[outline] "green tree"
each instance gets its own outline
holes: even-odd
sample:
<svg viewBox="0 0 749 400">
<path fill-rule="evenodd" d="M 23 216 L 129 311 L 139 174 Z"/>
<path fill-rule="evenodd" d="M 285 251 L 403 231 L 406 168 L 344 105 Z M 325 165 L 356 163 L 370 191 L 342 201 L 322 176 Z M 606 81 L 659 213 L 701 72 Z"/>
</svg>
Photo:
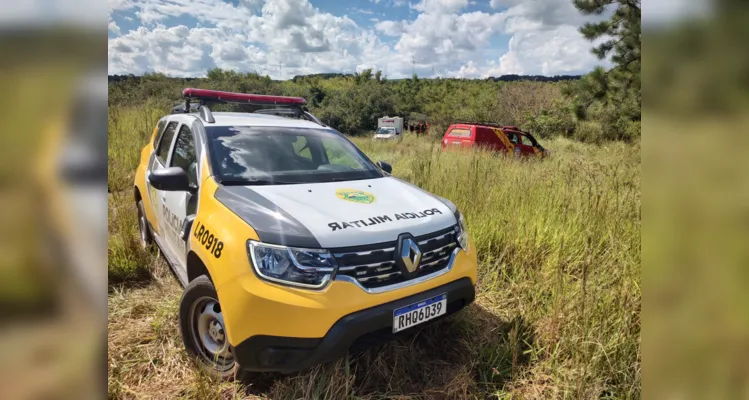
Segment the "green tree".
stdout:
<svg viewBox="0 0 749 400">
<path fill-rule="evenodd" d="M 639 136 L 639 129 L 641 96 L 640 85 L 641 57 L 641 17 L 640 0 L 573 0 L 575 7 L 586 15 L 600 15 L 613 8 L 613 13 L 609 19 L 593 23 L 587 23 L 579 29 L 584 37 L 590 41 L 605 40 L 593 48 L 592 52 L 600 59 L 609 58 L 614 65 L 609 71 L 599 67 L 584 77 L 565 94 L 574 95 L 574 107 L 576 116 L 581 119 L 589 119 L 589 111 L 599 103 L 603 108 L 604 124 L 604 134 L 611 139 L 630 139 L 634 136 Z"/>
</svg>

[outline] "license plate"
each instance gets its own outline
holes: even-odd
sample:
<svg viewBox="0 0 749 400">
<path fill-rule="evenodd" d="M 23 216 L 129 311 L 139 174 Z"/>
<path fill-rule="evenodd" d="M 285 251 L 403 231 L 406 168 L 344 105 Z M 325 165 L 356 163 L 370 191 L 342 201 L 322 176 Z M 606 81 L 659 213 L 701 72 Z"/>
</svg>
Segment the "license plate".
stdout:
<svg viewBox="0 0 749 400">
<path fill-rule="evenodd" d="M 422 323 L 430 320 L 445 314 L 447 305 L 447 296 L 446 293 L 435 297 L 394 310 L 393 315 L 393 333 L 395 333 Z"/>
</svg>

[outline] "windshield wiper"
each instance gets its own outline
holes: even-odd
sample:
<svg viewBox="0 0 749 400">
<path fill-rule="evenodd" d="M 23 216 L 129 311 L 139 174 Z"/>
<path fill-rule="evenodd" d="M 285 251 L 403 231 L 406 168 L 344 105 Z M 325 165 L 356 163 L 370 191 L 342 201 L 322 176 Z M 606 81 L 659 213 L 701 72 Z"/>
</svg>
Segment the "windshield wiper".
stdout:
<svg viewBox="0 0 749 400">
<path fill-rule="evenodd" d="M 260 179 L 252 180 L 238 180 L 226 179 L 218 182 L 225 186 L 241 186 L 264 185 L 274 185 L 291 184 L 295 182 L 292 182 L 273 180 Z"/>
</svg>

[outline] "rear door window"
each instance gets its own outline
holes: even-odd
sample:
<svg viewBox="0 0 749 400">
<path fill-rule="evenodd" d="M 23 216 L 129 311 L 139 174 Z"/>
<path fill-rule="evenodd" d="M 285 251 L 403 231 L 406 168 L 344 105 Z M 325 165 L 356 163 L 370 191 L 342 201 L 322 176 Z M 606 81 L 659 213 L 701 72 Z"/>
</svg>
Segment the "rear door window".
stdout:
<svg viewBox="0 0 749 400">
<path fill-rule="evenodd" d="M 174 137 L 177 131 L 178 123 L 174 121 L 168 124 L 158 144 L 158 147 L 156 153 L 156 158 L 160 161 L 162 165 L 166 165 L 166 163 L 171 145 Z"/>
<path fill-rule="evenodd" d="M 166 125 L 166 120 L 160 120 L 157 124 L 156 130 L 156 134 L 154 137 L 153 143 L 152 144 L 154 148 L 156 148 L 163 133 L 165 125 Z"/>
<path fill-rule="evenodd" d="M 470 138 L 472 135 L 471 130 L 468 128 L 453 128 L 448 134 L 449 137 L 464 138 Z"/>
<path fill-rule="evenodd" d="M 172 167 L 180 167 L 186 172 L 191 183 L 197 186 L 197 161 L 195 152 L 194 137 L 187 125 L 182 125 L 176 140 L 170 163 Z"/>
<path fill-rule="evenodd" d="M 526 146 L 532 147 L 536 146 L 535 145 L 531 139 L 526 135 L 522 134 L 524 135 L 519 135 L 521 136 L 522 144 Z"/>
</svg>

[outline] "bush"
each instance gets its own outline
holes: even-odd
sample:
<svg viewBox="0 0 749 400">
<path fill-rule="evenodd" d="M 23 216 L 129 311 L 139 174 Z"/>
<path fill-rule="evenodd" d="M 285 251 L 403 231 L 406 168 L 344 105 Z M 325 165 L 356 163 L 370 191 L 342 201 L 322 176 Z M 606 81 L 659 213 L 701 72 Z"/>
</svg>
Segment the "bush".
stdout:
<svg viewBox="0 0 749 400">
<path fill-rule="evenodd" d="M 569 106 L 558 100 L 553 107 L 547 110 L 545 109 L 536 115 L 530 115 L 524 127 L 537 136 L 541 138 L 550 138 L 559 135 L 566 137 L 570 137 L 575 128 L 575 122 Z"/>
<path fill-rule="evenodd" d="M 603 139 L 603 129 L 600 122 L 596 121 L 580 121 L 577 125 L 574 132 L 574 139 L 582 142 L 591 143 L 600 143 Z"/>
</svg>

